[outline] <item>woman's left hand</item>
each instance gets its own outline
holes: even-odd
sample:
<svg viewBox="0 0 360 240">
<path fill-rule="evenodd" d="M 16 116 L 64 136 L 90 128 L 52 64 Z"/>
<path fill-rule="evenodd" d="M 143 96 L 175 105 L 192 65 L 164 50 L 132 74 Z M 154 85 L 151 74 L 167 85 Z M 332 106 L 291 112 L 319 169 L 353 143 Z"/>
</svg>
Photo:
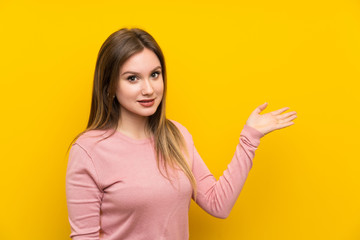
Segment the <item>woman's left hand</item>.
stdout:
<svg viewBox="0 0 360 240">
<path fill-rule="evenodd" d="M 258 107 L 252 112 L 247 121 L 246 124 L 247 125 L 254 128 L 259 131 L 263 133 L 264 135 L 278 129 L 284 128 L 294 124 L 293 120 L 297 117 L 295 111 L 290 112 L 282 114 L 280 114 L 289 109 L 289 107 L 282 108 L 278 110 L 268 113 L 260 115 L 260 112 L 264 110 L 267 106 L 267 102 Z"/>
</svg>

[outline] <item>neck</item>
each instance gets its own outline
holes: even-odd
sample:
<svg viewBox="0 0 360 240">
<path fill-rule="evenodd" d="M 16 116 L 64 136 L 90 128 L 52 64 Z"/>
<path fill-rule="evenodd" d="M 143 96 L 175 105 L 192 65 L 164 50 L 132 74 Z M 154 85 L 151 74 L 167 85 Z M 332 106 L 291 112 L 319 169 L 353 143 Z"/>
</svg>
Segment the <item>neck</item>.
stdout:
<svg viewBox="0 0 360 240">
<path fill-rule="evenodd" d="M 146 128 L 146 124 L 148 120 L 148 117 L 136 116 L 124 116 L 120 117 L 118 126 L 117 131 L 119 131 L 124 134 L 132 138 L 137 139 L 144 139 L 150 137 L 148 132 Z"/>
</svg>

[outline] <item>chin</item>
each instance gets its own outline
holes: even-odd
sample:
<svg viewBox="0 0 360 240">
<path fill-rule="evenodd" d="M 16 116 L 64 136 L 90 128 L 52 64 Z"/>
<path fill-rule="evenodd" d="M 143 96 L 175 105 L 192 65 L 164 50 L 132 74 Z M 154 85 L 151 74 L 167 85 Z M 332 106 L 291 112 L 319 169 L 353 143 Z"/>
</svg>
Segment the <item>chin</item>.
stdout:
<svg viewBox="0 0 360 240">
<path fill-rule="evenodd" d="M 155 110 L 143 112 L 141 113 L 140 111 L 139 115 L 146 117 L 147 117 L 151 116 L 155 114 L 157 109 L 153 109 Z"/>
</svg>

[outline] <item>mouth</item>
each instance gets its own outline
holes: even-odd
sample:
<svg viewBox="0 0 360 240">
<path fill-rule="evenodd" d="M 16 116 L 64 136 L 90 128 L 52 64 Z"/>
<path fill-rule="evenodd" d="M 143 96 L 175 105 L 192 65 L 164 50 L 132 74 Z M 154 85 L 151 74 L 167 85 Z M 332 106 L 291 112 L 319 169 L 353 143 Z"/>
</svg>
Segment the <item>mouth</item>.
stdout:
<svg viewBox="0 0 360 240">
<path fill-rule="evenodd" d="M 154 101 L 154 99 L 147 99 L 145 100 L 140 100 L 137 102 L 145 103 L 149 103 Z"/>
<path fill-rule="evenodd" d="M 154 105 L 155 99 L 147 99 L 145 100 L 140 100 L 138 101 L 140 105 L 142 105 L 144 107 L 150 107 Z"/>
</svg>

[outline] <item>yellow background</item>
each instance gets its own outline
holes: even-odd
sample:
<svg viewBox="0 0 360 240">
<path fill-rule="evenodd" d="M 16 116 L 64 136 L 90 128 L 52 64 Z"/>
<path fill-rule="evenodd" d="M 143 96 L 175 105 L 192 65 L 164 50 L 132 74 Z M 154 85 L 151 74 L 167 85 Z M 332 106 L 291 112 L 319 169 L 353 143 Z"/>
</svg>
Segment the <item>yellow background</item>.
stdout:
<svg viewBox="0 0 360 240">
<path fill-rule="evenodd" d="M 251 112 L 266 101 L 270 104 L 264 113 L 288 106 L 299 113 L 294 126 L 267 134 L 262 140 L 254 160 L 254 164 L 241 194 L 229 217 L 225 220 L 214 218 L 192 203 L 190 211 L 190 239 L 236 239 L 253 240 L 342 239 L 351 240 L 360 239 L 359 103 L 360 49 L 360 2 L 355 0 L 255 1 L 144 1 L 57 1 L 4 1 L 0 2 L 1 127 L 0 208 L 0 240 L 22 239 L 51 240 L 69 239 L 70 229 L 68 221 L 65 194 L 66 150 L 71 140 L 86 127 L 89 113 L 93 74 L 98 50 L 106 38 L 121 27 L 140 27 L 150 32 L 163 49 L 168 69 L 168 118 L 179 121 L 192 133 L 197 148 L 205 162 L 216 177 L 220 176 L 233 156 L 240 132 Z"/>
</svg>

